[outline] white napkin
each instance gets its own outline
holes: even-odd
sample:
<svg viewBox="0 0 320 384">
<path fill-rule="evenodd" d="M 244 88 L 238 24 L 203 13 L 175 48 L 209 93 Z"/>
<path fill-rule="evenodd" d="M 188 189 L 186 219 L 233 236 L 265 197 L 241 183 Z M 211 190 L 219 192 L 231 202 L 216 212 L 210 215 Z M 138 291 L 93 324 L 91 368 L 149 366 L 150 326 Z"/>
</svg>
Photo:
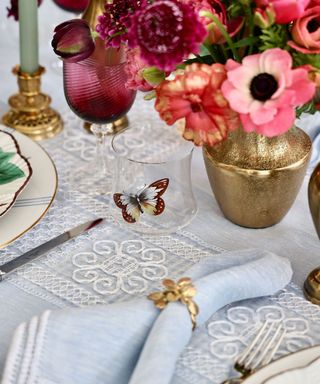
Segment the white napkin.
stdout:
<svg viewBox="0 0 320 384">
<path fill-rule="evenodd" d="M 2 383 L 58 384 L 169 384 L 173 375 L 176 361 L 192 336 L 191 321 L 186 307 L 180 303 L 171 303 L 162 311 L 158 310 L 151 301 L 143 298 L 121 303 L 44 312 L 42 316 L 33 318 L 29 323 L 21 324 L 16 331 L 8 355 Z M 202 325 L 216 311 L 227 304 L 235 301 L 273 294 L 289 283 L 292 273 L 289 261 L 272 253 L 258 250 L 246 250 L 248 251 L 228 252 L 205 259 L 184 274 L 191 278 L 198 291 L 195 299 L 201 311 L 197 318 L 197 324 Z"/>
</svg>

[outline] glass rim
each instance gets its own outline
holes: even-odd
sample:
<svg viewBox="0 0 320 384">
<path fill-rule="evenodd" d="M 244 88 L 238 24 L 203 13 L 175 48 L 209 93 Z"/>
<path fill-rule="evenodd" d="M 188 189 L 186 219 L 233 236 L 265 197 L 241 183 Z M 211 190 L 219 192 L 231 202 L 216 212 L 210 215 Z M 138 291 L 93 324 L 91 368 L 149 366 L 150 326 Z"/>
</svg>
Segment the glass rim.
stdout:
<svg viewBox="0 0 320 384">
<path fill-rule="evenodd" d="M 186 153 L 175 159 L 163 161 L 146 161 L 136 160 L 131 158 L 126 155 L 125 156 L 121 156 L 121 155 L 115 146 L 115 141 L 118 136 L 133 128 L 128 127 L 116 133 L 113 137 L 111 141 L 111 147 L 114 154 L 118 157 L 123 157 L 127 160 L 133 163 L 139 164 L 152 165 L 164 165 L 168 163 L 177 161 L 181 161 L 192 155 L 193 152 L 195 147 L 191 142 L 184 139 L 183 143 L 188 144 L 190 144 L 190 150 Z"/>
</svg>

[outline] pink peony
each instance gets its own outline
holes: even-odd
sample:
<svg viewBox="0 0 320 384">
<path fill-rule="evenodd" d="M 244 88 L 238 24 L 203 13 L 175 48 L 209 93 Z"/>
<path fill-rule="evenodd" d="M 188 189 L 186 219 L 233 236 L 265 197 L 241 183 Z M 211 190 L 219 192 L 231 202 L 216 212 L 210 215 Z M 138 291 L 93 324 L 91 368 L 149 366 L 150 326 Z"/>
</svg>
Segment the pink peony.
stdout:
<svg viewBox="0 0 320 384">
<path fill-rule="evenodd" d="M 148 66 L 156 66 L 160 69 L 166 71 L 174 70 L 176 66 L 191 53 L 198 53 L 202 42 L 205 38 L 207 33 L 193 7 L 188 4 L 180 2 L 177 0 L 159 0 L 138 10 L 131 18 L 131 26 L 128 35 L 128 43 L 130 48 L 139 47 L 141 51 L 141 57 Z"/>
<path fill-rule="evenodd" d="M 308 54 L 320 54 L 320 0 L 312 0 L 302 17 L 294 22 L 291 33 L 294 41 L 289 41 L 288 45 L 300 52 Z"/>
<path fill-rule="evenodd" d="M 201 145 L 206 144 L 213 145 L 221 141 L 227 137 L 229 131 L 236 129 L 240 126 L 239 118 L 237 113 L 230 109 L 227 101 L 221 93 L 221 84 L 226 80 L 226 72 L 222 64 L 214 64 L 211 66 L 204 64 L 195 64 L 187 66 L 184 73 L 177 75 L 175 79 L 170 81 L 166 80 L 156 88 L 157 97 L 155 106 L 161 117 L 167 124 L 171 125 L 180 119 L 185 118 L 184 138 L 192 141 L 197 145 Z"/>
<path fill-rule="evenodd" d="M 266 136 L 270 137 L 282 134 L 292 127 L 295 119 L 295 107 L 302 105 L 311 100 L 315 92 L 315 84 L 308 79 L 308 71 L 304 68 L 292 69 L 292 59 L 289 52 L 277 48 L 267 50 L 261 54 L 250 55 L 244 58 L 242 64 L 240 64 L 230 59 L 226 62 L 227 79 L 222 86 L 222 93 L 229 102 L 232 109 L 239 112 L 241 120 L 244 130 L 248 132 L 255 131 Z"/>
<path fill-rule="evenodd" d="M 272 5 L 276 15 L 276 23 L 281 24 L 286 24 L 291 22 L 301 17 L 304 13 L 305 9 L 311 0 L 255 0 L 258 7 L 264 9 L 269 6 Z"/>
<path fill-rule="evenodd" d="M 143 71 L 146 67 L 144 63 L 140 57 L 140 52 L 139 47 L 131 50 L 129 49 L 127 50 L 127 54 L 126 71 L 128 79 L 126 85 L 129 89 L 139 90 L 144 92 L 152 90 L 154 87 L 147 82 L 143 77 Z"/>
</svg>

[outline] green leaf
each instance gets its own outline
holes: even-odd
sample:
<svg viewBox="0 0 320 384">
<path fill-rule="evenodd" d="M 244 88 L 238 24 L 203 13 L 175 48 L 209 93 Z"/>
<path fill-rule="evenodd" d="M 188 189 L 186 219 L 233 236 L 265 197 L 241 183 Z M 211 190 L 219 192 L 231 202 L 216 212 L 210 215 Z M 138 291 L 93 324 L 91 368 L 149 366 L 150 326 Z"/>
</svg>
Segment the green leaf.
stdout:
<svg viewBox="0 0 320 384">
<path fill-rule="evenodd" d="M 296 109 L 296 117 L 300 117 L 302 113 L 306 113 L 313 114 L 317 111 L 314 101 L 313 100 L 308 103 L 301 106 Z"/>
<path fill-rule="evenodd" d="M 217 16 L 208 11 L 200 11 L 200 16 L 209 18 L 209 19 L 213 21 L 226 41 L 226 42 L 230 48 L 231 51 L 235 60 L 239 62 L 241 61 L 239 56 L 238 53 L 234 47 L 234 44 L 232 39 L 229 35 L 224 25 L 222 24 Z"/>
<path fill-rule="evenodd" d="M 268 28 L 261 30 L 261 33 L 260 38 L 261 42 L 259 46 L 259 50 L 262 52 L 268 49 L 277 48 L 285 49 L 288 50 L 287 42 L 289 38 L 287 28 L 287 26 L 285 25 L 274 24 Z"/>
<path fill-rule="evenodd" d="M 210 52 L 207 46 L 203 44 L 200 47 L 200 56 L 205 56 L 210 55 Z"/>
<path fill-rule="evenodd" d="M 3 162 L 7 162 L 13 157 L 15 153 L 14 152 L 12 153 L 2 151 L 0 147 L 0 165 Z"/>
<path fill-rule="evenodd" d="M 316 68 L 320 69 L 320 55 L 318 54 L 305 54 L 296 52 L 292 53 L 295 65 L 295 66 L 299 66 L 309 64 Z"/>
<path fill-rule="evenodd" d="M 242 39 L 234 43 L 234 47 L 237 48 L 245 47 L 251 45 L 253 45 L 259 41 L 259 38 L 255 36 L 251 36 Z"/>
<path fill-rule="evenodd" d="M 10 164 L 10 160 L 15 154 L 13 153 L 5 152 L 0 149 L 0 185 L 3 185 L 11 182 L 17 179 L 25 176 L 25 173 L 17 166 L 11 163 Z"/>
</svg>

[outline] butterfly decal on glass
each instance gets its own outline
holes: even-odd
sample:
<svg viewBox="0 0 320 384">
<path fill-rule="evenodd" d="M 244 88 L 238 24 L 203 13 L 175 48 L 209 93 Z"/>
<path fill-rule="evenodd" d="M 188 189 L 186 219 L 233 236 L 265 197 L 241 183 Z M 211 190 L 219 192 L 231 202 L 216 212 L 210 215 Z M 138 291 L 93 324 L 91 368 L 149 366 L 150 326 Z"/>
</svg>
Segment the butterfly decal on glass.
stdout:
<svg viewBox="0 0 320 384">
<path fill-rule="evenodd" d="M 122 215 L 125 221 L 129 223 L 134 223 L 138 221 L 141 214 L 146 213 L 150 215 L 160 215 L 164 211 L 165 207 L 165 203 L 162 197 L 161 197 L 165 192 L 169 184 L 169 178 L 163 178 L 165 179 L 158 180 L 154 182 L 148 186 L 146 185 L 137 191 L 135 192 L 124 191 L 123 193 L 114 193 L 113 198 L 115 203 L 118 208 L 122 209 Z"/>
</svg>

